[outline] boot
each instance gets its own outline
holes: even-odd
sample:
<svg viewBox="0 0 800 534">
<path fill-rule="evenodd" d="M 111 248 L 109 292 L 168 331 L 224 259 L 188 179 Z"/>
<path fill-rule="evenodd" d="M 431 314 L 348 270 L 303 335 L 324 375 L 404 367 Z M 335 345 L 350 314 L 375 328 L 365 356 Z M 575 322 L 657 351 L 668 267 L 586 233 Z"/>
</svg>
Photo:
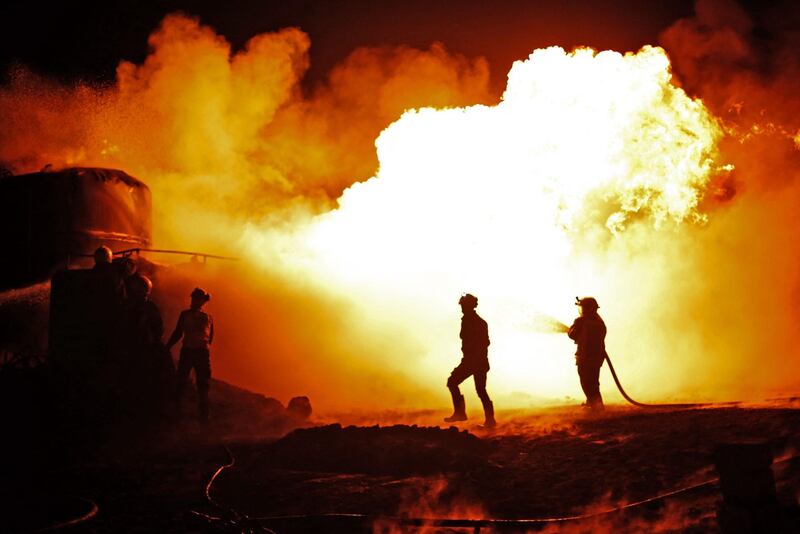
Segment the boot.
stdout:
<svg viewBox="0 0 800 534">
<path fill-rule="evenodd" d="M 465 412 L 465 401 L 464 396 L 459 394 L 457 395 L 453 394 L 454 413 L 450 417 L 446 417 L 444 421 L 449 423 L 454 422 L 463 421 L 467 420 L 467 416 Z"/>
<path fill-rule="evenodd" d="M 590 410 L 593 412 L 600 412 L 604 411 L 604 404 L 602 398 L 599 394 L 595 397 L 589 405 Z"/>
<path fill-rule="evenodd" d="M 483 425 L 484 428 L 489 429 L 495 428 L 497 423 L 494 417 L 494 411 L 493 402 L 490 400 L 483 403 L 484 410 L 485 414 L 485 421 Z"/>
</svg>

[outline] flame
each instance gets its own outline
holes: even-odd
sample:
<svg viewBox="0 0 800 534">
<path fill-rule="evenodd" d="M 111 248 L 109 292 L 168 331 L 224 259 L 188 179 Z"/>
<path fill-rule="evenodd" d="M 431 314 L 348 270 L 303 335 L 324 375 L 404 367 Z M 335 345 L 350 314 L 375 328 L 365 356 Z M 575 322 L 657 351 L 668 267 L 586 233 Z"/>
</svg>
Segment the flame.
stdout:
<svg viewBox="0 0 800 534">
<path fill-rule="evenodd" d="M 407 112 L 375 141 L 381 169 L 374 178 L 345 190 L 336 210 L 320 215 L 288 238 L 251 227 L 244 240 L 266 262 L 279 261 L 357 302 L 365 316 L 382 318 L 399 337 L 412 337 L 421 353 L 403 357 L 401 366 L 389 357 L 383 363 L 390 369 L 413 364 L 420 379 L 436 386 L 459 361 L 457 295 L 468 290 L 480 298 L 479 310 L 489 322 L 492 340 L 490 386 L 495 393 L 506 396 L 527 391 L 549 398 L 570 395 L 576 389 L 568 339 L 536 332 L 532 325 L 539 309 L 569 322 L 574 294 L 595 294 L 602 302 L 631 302 L 643 288 L 619 286 L 607 263 L 617 261 L 613 248 L 641 239 L 668 240 L 669 233 L 706 220 L 697 205 L 718 166 L 716 145 L 722 134 L 718 124 L 702 103 L 671 84 L 668 59 L 662 48 L 646 47 L 634 55 L 580 49 L 570 53 L 556 47 L 535 51 L 526 61 L 514 63 L 502 101 L 498 105 L 444 109 L 424 108 Z M 627 357 L 615 332 L 609 341 Z"/>
<path fill-rule="evenodd" d="M 800 67 L 791 38 L 763 47 L 746 13 L 733 2 L 699 1 L 696 15 L 676 22 L 660 36 L 666 50 L 649 46 L 634 54 L 549 48 L 513 65 L 503 99 L 490 90 L 488 62 L 450 52 L 438 43 L 422 51 L 401 45 L 356 49 L 314 87 L 301 87 L 311 43 L 304 31 L 292 28 L 256 36 L 237 50 L 214 30 L 185 15 L 168 15 L 151 35 L 149 56 L 140 64 L 121 62 L 114 83 L 64 85 L 17 68 L 0 89 L 0 163 L 21 174 L 51 164 L 119 167 L 149 183 L 154 194 L 154 240 L 163 247 L 226 253 L 255 260 L 237 270 L 223 265 L 209 289 L 216 295 L 211 307 L 219 327 L 214 375 L 282 399 L 306 393 L 320 410 L 435 408 L 448 402 L 443 382 L 460 357 L 458 296 L 465 290 L 477 294 L 491 334 L 489 390 L 500 408 L 581 397 L 572 359 L 574 347 L 553 325 L 572 322 L 574 296 L 596 296 L 609 329 L 607 346 L 626 389 L 640 401 L 757 398 L 759 394 L 798 391 L 797 365 L 785 361 L 798 339 L 798 259 L 789 237 L 800 231 L 795 200 L 800 192 Z M 604 394 L 614 396 L 605 370 L 601 378 Z"/>
<path fill-rule="evenodd" d="M 396 517 L 404 519 L 482 519 L 488 516 L 484 508 L 473 499 L 458 494 L 457 489 L 451 488 L 451 482 L 443 476 L 429 478 L 417 478 L 414 485 L 401 494 Z M 377 519 L 372 527 L 373 534 L 403 534 L 411 529 L 422 534 L 433 534 L 443 531 L 441 527 L 425 524 L 419 527 L 404 527 L 391 519 Z"/>
<path fill-rule="evenodd" d="M 0 134 L 0 164 L 20 173 L 72 165 L 121 168 L 145 181 L 153 191 L 154 239 L 159 247 L 216 252 L 247 258 L 248 250 L 238 242 L 247 221 L 284 229 L 293 215 L 327 211 L 344 188 L 375 173 L 374 138 L 407 108 L 425 105 L 455 106 L 490 100 L 488 64 L 481 58 L 466 58 L 435 43 L 423 51 L 405 46 L 358 48 L 332 70 L 327 80 L 306 92 L 299 86 L 308 64 L 309 36 L 295 27 L 255 36 L 236 51 L 223 37 L 191 16 L 176 14 L 166 16 L 149 38 L 150 52 L 143 63 L 120 62 L 115 83 L 100 86 L 83 83 L 67 85 L 46 79 L 21 67 L 9 73 L 10 84 L 0 87 L 0 115 L 5 119 Z M 214 375 L 285 400 L 300 393 L 311 396 L 315 405 L 346 409 L 382 393 L 386 402 L 400 403 L 411 391 L 419 401 L 432 398 L 404 375 L 388 375 L 361 356 L 397 347 L 377 330 L 356 328 L 345 301 L 304 287 L 302 279 L 286 279 L 284 272 L 272 265 L 255 269 L 247 263 L 242 269 L 221 265 L 213 280 L 204 281 L 216 298 L 210 308 L 219 325 Z M 314 325 L 314 336 L 307 335 L 309 322 Z M 176 318 L 164 317 L 170 327 Z"/>
</svg>

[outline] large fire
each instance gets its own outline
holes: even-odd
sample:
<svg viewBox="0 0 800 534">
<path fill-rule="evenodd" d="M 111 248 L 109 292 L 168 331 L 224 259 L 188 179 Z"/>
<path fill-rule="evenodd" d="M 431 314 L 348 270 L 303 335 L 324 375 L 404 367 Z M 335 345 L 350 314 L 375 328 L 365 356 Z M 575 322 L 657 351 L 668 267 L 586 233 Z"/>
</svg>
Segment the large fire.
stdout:
<svg viewBox="0 0 800 534">
<path fill-rule="evenodd" d="M 516 63 L 509 74 L 508 86 L 498 106 L 410 110 L 381 134 L 376 143 L 380 165 L 378 175 L 345 191 L 334 211 L 320 215 L 286 239 L 281 232 L 266 235 L 252 227 L 245 241 L 269 264 L 277 257 L 333 292 L 344 292 L 362 311 L 365 321 L 384 322 L 386 334 L 415 341 L 414 353 L 368 355 L 389 368 L 413 368 L 418 379 L 436 387 L 459 358 L 457 295 L 468 290 L 479 296 L 481 312 L 490 324 L 492 388 L 498 394 L 524 393 L 549 398 L 572 395 L 576 387 L 569 339 L 535 331 L 534 319 L 537 313 L 555 314 L 567 323 L 574 314 L 573 294 L 595 294 L 609 309 L 608 316 L 627 330 L 611 332 L 610 351 L 630 368 L 637 358 L 629 328 L 655 330 L 650 319 L 625 316 L 667 282 L 663 274 L 652 272 L 644 287 L 630 279 L 620 284 L 618 268 L 627 263 L 619 254 L 619 246 L 655 262 L 665 243 L 682 235 L 682 225 L 703 222 L 697 207 L 706 185 L 720 165 L 714 161 L 720 129 L 704 106 L 670 83 L 669 62 L 663 50 L 649 47 L 628 55 L 582 49 L 569 54 L 558 48 L 535 51 L 528 60 Z M 652 349 L 645 370 L 659 376 Z M 279 243 L 270 255 L 270 239 Z"/>
<path fill-rule="evenodd" d="M 252 269 L 229 270 L 214 292 L 219 330 L 215 374 L 281 398 L 304 392 L 328 408 L 445 405 L 444 379 L 459 358 L 457 297 L 466 290 L 477 295 L 491 335 L 489 390 L 502 407 L 580 395 L 572 358 L 573 346 L 565 336 L 541 331 L 542 316 L 571 322 L 574 296 L 596 296 L 609 329 L 608 349 L 630 393 L 645 400 L 746 398 L 797 388 L 798 380 L 785 371 L 784 356 L 799 338 L 795 312 L 798 263 L 784 236 L 800 228 L 793 199 L 797 197 L 799 116 L 794 62 L 767 82 L 735 66 L 756 61 L 743 36 L 749 26 L 703 19 L 703 13 L 670 27 L 662 39 L 683 76 L 676 81 L 665 50 L 648 46 L 636 53 L 548 48 L 514 64 L 502 99 L 491 94 L 487 62 L 450 53 L 440 44 L 423 51 L 403 47 L 356 49 L 319 87 L 304 91 L 299 84 L 308 66 L 309 37 L 297 28 L 257 36 L 236 53 L 215 31 L 184 15 L 169 15 L 150 38 L 151 53 L 141 66 L 122 61 L 114 86 L 64 86 L 19 69 L 0 91 L 0 161 L 20 173 L 50 164 L 119 167 L 149 183 L 153 191 L 158 245 L 233 253 L 252 259 Z M 601 375 L 605 393 L 613 395 L 607 375 Z"/>
</svg>

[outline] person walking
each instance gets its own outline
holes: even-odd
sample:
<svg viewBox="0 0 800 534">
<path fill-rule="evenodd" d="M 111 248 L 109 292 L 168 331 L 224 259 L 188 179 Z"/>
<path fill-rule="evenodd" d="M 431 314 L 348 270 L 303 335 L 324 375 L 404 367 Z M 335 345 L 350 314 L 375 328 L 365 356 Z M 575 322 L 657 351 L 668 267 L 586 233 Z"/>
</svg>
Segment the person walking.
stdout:
<svg viewBox="0 0 800 534">
<path fill-rule="evenodd" d="M 485 416 L 484 428 L 494 428 L 496 424 L 493 404 L 486 390 L 487 374 L 490 368 L 488 360 L 488 347 L 490 343 L 487 323 L 475 312 L 479 301 L 474 295 L 464 294 L 459 301 L 462 311 L 460 335 L 462 346 L 462 358 L 460 363 L 451 373 L 447 381 L 447 386 L 451 394 L 454 407 L 454 413 L 443 420 L 447 422 L 467 421 L 464 396 L 460 392 L 459 385 L 469 377 L 473 376 L 476 391 L 482 403 Z"/>
</svg>

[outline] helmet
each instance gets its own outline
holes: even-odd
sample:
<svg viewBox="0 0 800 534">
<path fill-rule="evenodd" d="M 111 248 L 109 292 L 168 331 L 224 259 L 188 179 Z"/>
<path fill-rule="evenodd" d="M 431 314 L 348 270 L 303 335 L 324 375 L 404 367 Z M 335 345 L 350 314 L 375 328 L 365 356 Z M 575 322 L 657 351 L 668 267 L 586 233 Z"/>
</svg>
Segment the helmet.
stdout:
<svg viewBox="0 0 800 534">
<path fill-rule="evenodd" d="M 197 286 L 190 295 L 193 299 L 196 298 L 201 300 L 204 302 L 208 302 L 210 299 L 210 294 Z"/>
<path fill-rule="evenodd" d="M 599 305 L 594 297 L 590 297 L 580 298 L 576 297 L 576 305 L 577 305 L 585 309 L 590 309 L 595 310 L 599 309 Z"/>
<path fill-rule="evenodd" d="M 151 280 L 146 276 L 139 273 L 134 273 L 131 277 L 129 286 L 134 294 L 131 296 L 145 297 L 149 296 L 153 287 Z"/>
<path fill-rule="evenodd" d="M 478 303 L 478 298 L 471 294 L 467 293 L 461 296 L 459 300 L 459 305 L 466 306 L 473 309 L 477 307 Z"/>
<path fill-rule="evenodd" d="M 93 256 L 96 264 L 110 264 L 112 261 L 113 254 L 110 248 L 104 245 L 99 247 L 94 251 Z"/>
</svg>

